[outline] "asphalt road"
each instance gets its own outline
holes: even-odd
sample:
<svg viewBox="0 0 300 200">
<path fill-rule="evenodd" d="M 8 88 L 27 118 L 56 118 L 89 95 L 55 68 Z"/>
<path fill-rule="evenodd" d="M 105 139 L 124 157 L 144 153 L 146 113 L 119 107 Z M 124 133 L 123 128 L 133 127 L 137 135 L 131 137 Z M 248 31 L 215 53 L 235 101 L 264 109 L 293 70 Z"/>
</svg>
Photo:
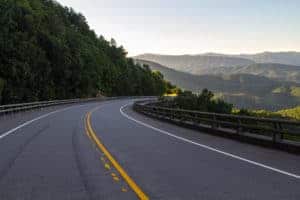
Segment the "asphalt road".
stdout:
<svg viewBox="0 0 300 200">
<path fill-rule="evenodd" d="M 65 200 L 72 199 L 138 199 L 137 186 L 148 199 L 174 200 L 182 199 L 221 200 L 219 199 L 242 200 L 262 199 L 267 200 L 300 200 L 300 156 L 290 154 L 280 151 L 260 147 L 187 129 L 155 120 L 134 112 L 131 107 L 132 100 L 116 100 L 111 101 L 68 106 L 61 106 L 17 114 L 0 118 L 0 199 L 6 200 L 59 199 Z M 117 163 L 117 167 L 104 150 L 98 147 L 102 145 Z M 96 138 L 91 137 L 87 120 Z"/>
</svg>

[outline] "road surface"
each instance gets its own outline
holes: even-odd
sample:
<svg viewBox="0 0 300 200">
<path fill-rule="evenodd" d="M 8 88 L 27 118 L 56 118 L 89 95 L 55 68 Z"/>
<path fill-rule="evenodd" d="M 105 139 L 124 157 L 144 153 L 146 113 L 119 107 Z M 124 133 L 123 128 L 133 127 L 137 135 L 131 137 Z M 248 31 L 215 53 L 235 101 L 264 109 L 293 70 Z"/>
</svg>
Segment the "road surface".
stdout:
<svg viewBox="0 0 300 200">
<path fill-rule="evenodd" d="M 0 118 L 0 199 L 7 200 L 60 199 L 64 200 L 115 199 L 125 199 L 194 200 L 218 200 L 222 199 L 239 200 L 261 199 L 266 200 L 300 200 L 300 156 L 295 155 L 276 150 L 260 147 L 183 128 L 155 120 L 134 112 L 131 107 L 133 100 L 115 100 L 113 101 L 99 102 L 46 108 L 42 110 L 26 112 Z"/>
</svg>

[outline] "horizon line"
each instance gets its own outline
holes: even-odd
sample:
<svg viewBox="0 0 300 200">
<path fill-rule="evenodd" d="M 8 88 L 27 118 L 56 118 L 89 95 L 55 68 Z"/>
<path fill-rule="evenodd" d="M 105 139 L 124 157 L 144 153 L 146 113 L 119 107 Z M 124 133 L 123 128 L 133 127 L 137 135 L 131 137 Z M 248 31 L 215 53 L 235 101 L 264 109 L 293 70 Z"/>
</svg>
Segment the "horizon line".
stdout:
<svg viewBox="0 0 300 200">
<path fill-rule="evenodd" d="M 155 55 L 172 56 L 196 56 L 200 55 L 215 54 L 232 56 L 241 55 L 254 55 L 268 53 L 300 53 L 300 51 L 295 50 L 279 51 L 271 51 L 265 50 L 267 51 L 261 51 L 253 53 L 231 53 L 213 52 L 205 52 L 201 53 L 181 54 L 175 54 L 169 53 L 171 54 L 155 53 L 142 53 L 129 56 L 127 57 L 135 57 L 143 55 Z"/>
</svg>

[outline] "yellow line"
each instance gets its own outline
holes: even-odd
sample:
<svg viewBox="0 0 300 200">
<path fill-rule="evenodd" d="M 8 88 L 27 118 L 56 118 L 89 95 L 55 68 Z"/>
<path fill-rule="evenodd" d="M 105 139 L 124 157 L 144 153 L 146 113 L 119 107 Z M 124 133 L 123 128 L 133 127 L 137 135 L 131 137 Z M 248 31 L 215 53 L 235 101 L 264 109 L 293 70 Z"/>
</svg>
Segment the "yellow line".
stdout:
<svg viewBox="0 0 300 200">
<path fill-rule="evenodd" d="M 91 116 L 91 112 L 88 112 L 86 116 L 86 122 L 87 130 L 92 139 L 96 144 L 98 147 L 106 156 L 112 164 L 124 179 L 131 188 L 136 194 L 140 200 L 149 200 L 149 198 L 134 181 L 126 172 L 114 158 L 102 143 L 98 137 L 96 135 L 92 128 L 90 120 Z"/>
<path fill-rule="evenodd" d="M 87 135 L 90 139 L 92 139 L 87 128 L 87 126 L 85 126 L 85 130 Z"/>
</svg>

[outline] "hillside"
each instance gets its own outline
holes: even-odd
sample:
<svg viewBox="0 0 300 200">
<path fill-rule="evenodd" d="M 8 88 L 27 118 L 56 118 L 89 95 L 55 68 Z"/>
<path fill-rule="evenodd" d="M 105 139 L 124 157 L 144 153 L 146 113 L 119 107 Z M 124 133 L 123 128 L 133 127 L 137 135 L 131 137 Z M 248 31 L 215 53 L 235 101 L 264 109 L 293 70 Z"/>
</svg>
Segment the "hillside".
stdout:
<svg viewBox="0 0 300 200">
<path fill-rule="evenodd" d="M 279 63 L 287 65 L 293 65 L 300 66 L 300 52 L 262 52 L 264 53 L 252 54 L 246 54 L 236 55 L 237 57 L 242 58 L 249 59 L 254 61 L 258 63 Z"/>
<path fill-rule="evenodd" d="M 55 1 L 49 0 L 5 0 L 0 2 L 0 104 L 43 100 L 88 97 L 99 95 L 159 95 L 164 93 L 166 89 L 166 85 L 161 74 L 151 72 L 148 68 L 143 68 L 138 65 L 134 64 L 133 60 L 126 57 L 126 52 L 122 46 L 118 46 L 114 40 L 109 41 L 105 40 L 103 36 L 98 36 L 90 28 L 82 14 L 76 12 L 71 8 L 63 7 Z"/>
<path fill-rule="evenodd" d="M 250 55 L 230 55 L 209 53 L 205 54 L 191 56 L 189 55 L 176 56 L 145 54 L 134 57 L 137 59 L 152 61 L 176 70 L 193 74 L 198 75 L 208 74 L 221 75 L 244 74 L 249 74 L 262 76 L 283 81 L 292 81 L 300 83 L 300 53 L 292 52 L 285 53 L 266 53 Z M 299 63 L 299 66 L 294 65 Z M 288 63 L 290 64 L 283 64 Z"/>
<path fill-rule="evenodd" d="M 265 52 L 254 54 L 225 54 L 211 53 L 207 53 L 201 54 L 199 55 L 214 56 L 229 57 L 238 58 L 242 58 L 251 60 L 257 63 L 278 63 L 286 65 L 293 65 L 300 66 L 300 52 L 290 51 L 286 51 L 288 52 Z"/>
<path fill-rule="evenodd" d="M 299 120 L 300 120 L 300 107 L 296 107 L 296 108 L 287 109 L 283 110 L 281 110 L 277 112 L 276 113 L 281 115 L 285 117 L 293 118 Z"/>
<path fill-rule="evenodd" d="M 300 66 L 287 65 L 275 63 L 258 63 L 256 64 L 252 64 L 248 66 L 236 67 L 227 67 L 215 68 L 211 69 L 209 68 L 205 70 L 202 71 L 203 74 L 228 74 L 226 75 L 233 74 L 249 74 L 263 76 L 273 79 L 284 81 L 291 81 L 300 83 Z"/>
<path fill-rule="evenodd" d="M 274 80 L 261 76 L 246 74 L 224 75 L 223 76 L 217 75 L 195 75 L 188 73 L 177 71 L 156 63 L 142 60 L 135 60 L 139 63 L 149 65 L 152 70 L 158 70 L 163 74 L 165 78 L 180 87 L 195 92 L 199 92 L 203 89 L 206 88 L 213 91 L 219 96 L 238 107 L 243 108 L 277 110 L 289 107 L 294 107 L 300 103 L 300 98 L 292 94 L 291 90 L 287 90 L 279 92 L 275 91 L 282 87 L 285 88 L 296 88 L 300 86 L 300 84 L 290 82 L 286 82 Z"/>
<path fill-rule="evenodd" d="M 148 54 L 144 54 L 135 57 L 135 59 L 139 59 L 151 61 L 155 62 L 173 69 L 194 74 L 203 74 L 204 70 L 225 67 L 237 67 L 250 65 L 256 63 L 248 59 L 231 57 L 224 56 L 210 55 L 184 55 L 176 56 L 166 55 Z"/>
</svg>

